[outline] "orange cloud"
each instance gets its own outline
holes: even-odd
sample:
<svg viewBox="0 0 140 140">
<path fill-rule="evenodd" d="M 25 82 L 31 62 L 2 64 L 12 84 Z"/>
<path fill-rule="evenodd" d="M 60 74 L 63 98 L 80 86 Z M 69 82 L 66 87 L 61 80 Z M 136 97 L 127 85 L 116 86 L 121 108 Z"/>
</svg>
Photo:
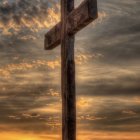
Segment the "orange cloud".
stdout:
<svg viewBox="0 0 140 140">
<path fill-rule="evenodd" d="M 80 65 L 84 63 L 88 63 L 89 60 L 92 60 L 97 59 L 103 57 L 103 55 L 99 53 L 95 54 L 79 53 L 81 54 L 76 55 L 76 63 Z"/>
<path fill-rule="evenodd" d="M 59 136 L 55 134 L 53 135 L 44 135 L 44 139 L 43 136 L 31 133 L 17 132 L 1 132 L 0 134 L 0 138 L 3 140 L 45 140 L 45 136 L 47 139 L 48 140 L 56 140 L 60 137 Z"/>
<path fill-rule="evenodd" d="M 46 94 L 54 97 L 60 97 L 60 93 L 56 91 L 55 91 L 52 89 L 50 89 L 48 94 Z"/>
<path fill-rule="evenodd" d="M 29 12 L 23 14 L 23 12 L 21 16 L 18 15 L 19 13 L 14 15 L 17 15 L 19 16 L 18 17 L 19 23 L 15 21 L 14 16 L 9 17 L 9 19 L 6 23 L 2 20 L 0 20 L 0 29 L 2 29 L 2 34 L 5 35 L 9 35 L 9 36 L 13 34 L 11 31 L 12 28 L 14 30 L 14 34 L 18 33 L 22 28 L 28 28 L 32 31 L 34 32 L 38 32 L 38 31 L 43 29 L 47 29 L 51 27 L 55 24 L 60 21 L 60 5 L 58 3 L 51 1 L 51 2 L 53 5 L 53 7 L 46 7 L 46 9 L 41 9 L 41 6 L 40 9 L 40 14 L 39 12 L 36 16 L 32 16 L 32 13 L 34 13 L 34 11 L 29 11 L 32 12 L 31 15 L 29 14 L 30 15 L 26 14 Z M 5 1 L 1 6 L 0 8 L 12 8 L 15 10 L 15 14 L 18 9 L 19 8 L 18 6 L 16 7 L 17 9 L 14 9 L 15 8 L 9 5 L 8 1 Z M 3 14 L 4 16 L 4 13 L 0 13 Z M 12 13 L 10 14 L 14 14 L 14 13 Z M 28 17 L 30 16 L 30 18 Z"/>
<path fill-rule="evenodd" d="M 107 12 L 106 14 L 104 11 L 100 12 L 98 14 L 98 19 L 91 24 L 94 26 L 103 22 L 103 20 L 104 20 L 108 17 Z"/>
<path fill-rule="evenodd" d="M 18 72 L 25 71 L 33 69 L 35 69 L 45 66 L 51 69 L 55 69 L 56 67 L 60 67 L 60 62 L 59 60 L 51 61 L 39 60 L 35 60 L 37 61 L 33 61 L 30 63 L 24 62 L 17 64 L 10 64 L 4 67 L 0 68 L 0 77 L 9 78 L 10 78 L 11 74 L 14 72 Z"/>
<path fill-rule="evenodd" d="M 11 74 L 15 72 L 21 72 L 30 70 L 35 69 L 42 67 L 46 67 L 53 70 L 56 68 L 60 67 L 61 66 L 61 62 L 60 59 L 56 59 L 58 60 L 49 61 L 43 60 L 36 60 L 29 62 L 22 62 L 18 64 L 10 64 L 0 68 L 0 76 L 6 78 L 10 78 Z M 76 56 L 75 60 L 78 65 L 81 65 L 88 62 L 90 60 L 95 59 L 103 56 L 100 54 L 93 55 L 87 54 L 80 54 Z M 19 58 L 17 57 L 12 58 L 15 60 L 16 60 Z M 26 39 L 28 38 L 24 38 L 22 39 Z"/>
<path fill-rule="evenodd" d="M 138 132 L 113 132 L 105 131 L 101 132 L 103 131 L 99 132 L 87 131 L 82 130 L 78 132 L 78 140 L 95 140 L 93 139 L 98 140 L 139 140 L 140 138 L 140 136 Z"/>
<path fill-rule="evenodd" d="M 131 110 L 123 110 L 122 112 L 123 114 L 132 115 L 136 115 L 137 113 Z"/>
</svg>

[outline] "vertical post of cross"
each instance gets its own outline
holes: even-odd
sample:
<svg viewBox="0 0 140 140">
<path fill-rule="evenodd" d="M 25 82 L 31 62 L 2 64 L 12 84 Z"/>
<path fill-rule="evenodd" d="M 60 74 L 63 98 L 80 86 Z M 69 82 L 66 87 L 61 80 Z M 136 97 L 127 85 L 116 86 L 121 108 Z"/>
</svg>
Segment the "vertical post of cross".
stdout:
<svg viewBox="0 0 140 140">
<path fill-rule="evenodd" d="M 74 8 L 74 0 L 61 0 L 61 24 L 62 22 L 61 29 L 61 68 L 62 80 L 61 78 L 62 89 L 61 87 L 62 93 L 62 140 L 76 140 L 76 105 L 75 86 L 75 71 L 74 52 L 74 42 L 75 38 L 74 35 L 71 35 L 67 33 L 67 26 L 68 21 L 67 20 L 68 15 Z"/>
<path fill-rule="evenodd" d="M 61 0 L 61 21 L 52 28 L 45 36 L 45 48 L 46 50 L 50 50 L 56 47 L 60 44 L 61 44 L 61 81 L 62 101 L 62 140 L 76 140 L 76 110 L 75 79 L 75 72 L 74 51 L 74 43 L 75 39 L 74 34 L 75 34 L 97 18 L 98 17 L 97 4 L 97 0 L 84 0 L 75 10 L 74 7 L 74 0 Z"/>
</svg>

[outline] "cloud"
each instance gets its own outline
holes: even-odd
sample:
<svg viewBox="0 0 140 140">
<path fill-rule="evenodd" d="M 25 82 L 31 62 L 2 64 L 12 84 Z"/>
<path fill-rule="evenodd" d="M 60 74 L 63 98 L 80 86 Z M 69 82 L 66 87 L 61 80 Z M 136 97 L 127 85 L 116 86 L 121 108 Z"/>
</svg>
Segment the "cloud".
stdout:
<svg viewBox="0 0 140 140">
<path fill-rule="evenodd" d="M 40 41 L 42 38 L 42 44 L 44 35 L 47 31 L 50 28 L 60 20 L 60 7 L 58 3 L 58 1 L 54 0 L 49 1 L 43 0 L 36 0 L 32 1 L 24 0 L 14 0 L 13 2 L 9 1 L 4 1 L 0 3 L 0 37 L 1 35 L 0 43 L 1 47 L 13 46 L 13 47 L 22 45 L 26 46 L 30 44 L 30 46 L 32 41 L 35 46 L 36 42 L 35 41 L 41 42 Z"/>
<path fill-rule="evenodd" d="M 135 112 L 131 110 L 123 110 L 122 113 L 130 115 L 136 115 L 136 112 Z"/>
<path fill-rule="evenodd" d="M 23 62 L 18 64 L 12 64 L 8 65 L 5 67 L 0 69 L 0 75 L 1 77 L 10 78 L 11 74 L 14 72 L 21 72 L 33 69 L 37 69 L 37 68 L 46 66 L 51 69 L 53 69 L 59 67 L 60 67 L 60 63 L 59 60 L 53 61 L 35 60 L 37 61 L 34 61 L 30 63 Z"/>
<path fill-rule="evenodd" d="M 59 21 L 59 7 L 58 3 L 54 0 L 50 1 L 50 2 L 43 0 L 36 0 L 32 1 L 24 0 L 18 0 L 12 3 L 11 3 L 7 1 L 6 3 L 6 1 L 0 4 L 0 28 L 5 28 L 7 27 L 8 29 L 12 28 L 14 29 L 15 27 L 18 31 L 18 28 L 26 27 L 31 28 L 47 28 L 53 25 L 53 23 L 55 23 Z"/>
<path fill-rule="evenodd" d="M 140 33 L 139 35 L 140 29 L 139 20 L 137 17 L 139 14 L 139 10 L 138 5 L 136 5 L 137 1 L 129 2 L 123 2 L 119 0 L 115 2 L 110 0 L 106 0 L 104 1 L 98 0 L 99 13 L 105 13 L 105 18 L 103 18 L 102 22 L 98 23 L 98 21 L 100 18 L 97 20 L 92 23 L 96 25 L 94 26 L 90 25 L 78 34 L 77 39 L 77 48 L 78 50 L 82 50 L 86 52 L 98 53 L 104 56 L 97 60 L 98 63 L 117 65 L 128 65 L 136 63 L 138 64 L 139 59 L 139 43 L 140 43 L 139 39 Z M 130 2 L 133 6 L 129 6 Z M 132 7 L 135 7 L 135 11 L 133 8 Z"/>
<path fill-rule="evenodd" d="M 86 74 L 81 76 L 80 74 L 78 77 L 79 81 L 78 86 L 79 84 L 81 88 L 78 88 L 78 93 L 84 95 L 84 94 L 88 95 L 97 96 L 132 96 L 137 95 L 139 96 L 140 89 L 138 84 L 140 80 L 140 77 L 138 76 L 139 72 L 135 72 L 135 70 L 134 69 L 134 73 L 126 73 L 128 71 L 120 71 L 116 69 L 114 70 L 110 68 L 111 71 L 105 71 L 105 70 L 101 68 L 94 71 L 95 75 L 93 73 L 92 76 L 93 79 L 91 79 L 91 74 L 87 75 Z M 92 71 L 88 71 L 89 74 Z M 88 92 L 87 94 L 87 90 L 88 88 Z M 133 70 L 131 71 L 133 72 Z M 87 82 L 84 82 L 85 81 Z"/>
</svg>

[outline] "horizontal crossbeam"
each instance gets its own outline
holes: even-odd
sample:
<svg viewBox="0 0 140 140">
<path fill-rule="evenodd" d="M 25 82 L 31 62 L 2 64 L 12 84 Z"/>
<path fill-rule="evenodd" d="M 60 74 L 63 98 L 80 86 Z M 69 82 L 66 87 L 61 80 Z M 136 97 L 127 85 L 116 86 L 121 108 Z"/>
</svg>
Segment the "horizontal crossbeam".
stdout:
<svg viewBox="0 0 140 140">
<path fill-rule="evenodd" d="M 75 34 L 76 33 L 80 30 L 86 26 L 98 17 L 97 8 L 97 0 L 86 0 L 82 3 L 81 3 L 79 7 L 75 9 L 68 15 L 67 20 L 67 33 L 71 35 Z M 45 36 L 45 48 L 46 50 L 50 50 L 56 47 L 60 44 L 61 40 L 61 22 L 60 22 L 52 28 Z"/>
</svg>

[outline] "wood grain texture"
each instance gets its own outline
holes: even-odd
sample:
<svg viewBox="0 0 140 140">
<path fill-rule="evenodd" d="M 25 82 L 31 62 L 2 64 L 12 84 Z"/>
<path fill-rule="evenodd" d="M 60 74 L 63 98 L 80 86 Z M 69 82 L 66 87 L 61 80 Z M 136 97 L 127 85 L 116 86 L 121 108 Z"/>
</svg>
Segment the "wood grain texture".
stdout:
<svg viewBox="0 0 140 140">
<path fill-rule="evenodd" d="M 66 31 L 68 34 L 73 35 L 86 26 L 98 17 L 97 8 L 97 0 L 83 0 L 85 1 L 81 3 L 79 7 L 73 10 L 69 13 L 68 13 L 66 25 Z M 45 48 L 46 50 L 50 50 L 56 47 L 60 44 L 61 40 L 61 25 L 62 23 L 60 22 L 49 31 L 45 36 Z"/>
<path fill-rule="evenodd" d="M 67 32 L 67 17 L 69 14 L 74 8 L 74 0 L 61 0 L 61 15 L 62 13 L 61 19 L 62 23 L 61 32 L 61 78 L 62 76 L 61 83 L 62 101 L 62 140 L 76 140 L 76 104 L 75 85 L 75 71 L 74 52 L 74 35 L 69 35 Z"/>
<path fill-rule="evenodd" d="M 75 33 L 76 33 L 98 17 L 97 10 L 97 0 L 84 0 L 84 1 L 78 8 L 74 9 L 74 0 L 61 0 L 61 22 L 60 22 L 51 29 L 45 36 L 45 48 L 46 50 L 50 50 L 54 48 L 60 44 L 61 42 L 61 82 L 62 102 L 62 140 L 76 140 L 76 96 L 75 77 L 75 71 L 74 46 L 75 36 L 74 38 Z"/>
<path fill-rule="evenodd" d="M 61 41 L 60 38 L 61 40 L 61 22 L 60 22 L 50 30 L 45 36 L 45 43 L 44 41 L 45 45 L 45 49 L 47 50 L 52 49 L 59 45 Z"/>
</svg>

